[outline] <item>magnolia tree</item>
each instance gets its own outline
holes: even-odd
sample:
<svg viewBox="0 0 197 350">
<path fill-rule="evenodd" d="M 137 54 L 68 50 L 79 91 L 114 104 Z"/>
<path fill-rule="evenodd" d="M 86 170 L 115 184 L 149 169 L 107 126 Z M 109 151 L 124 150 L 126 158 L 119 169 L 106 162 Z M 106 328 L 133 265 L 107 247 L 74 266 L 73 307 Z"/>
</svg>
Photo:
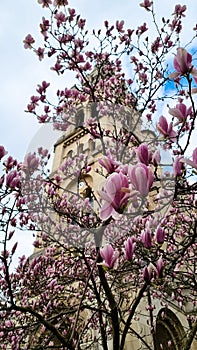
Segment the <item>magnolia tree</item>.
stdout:
<svg viewBox="0 0 197 350">
<path fill-rule="evenodd" d="M 1 236 L 0 275 L 1 294 L 0 301 L 0 349 L 112 349 L 116 350 L 131 349 L 194 349 L 197 326 L 196 303 L 197 292 L 196 267 L 196 241 L 197 237 L 196 206 L 196 194 L 197 150 L 194 137 L 196 116 L 195 95 L 197 91 L 197 70 L 195 66 L 195 52 L 197 25 L 193 28 L 194 34 L 186 48 L 181 45 L 182 22 L 186 13 L 186 6 L 176 5 L 170 18 L 162 18 L 160 26 L 156 21 L 153 1 L 145 0 L 140 4 L 141 10 L 149 12 L 151 27 L 144 23 L 136 28 L 126 28 L 123 20 L 117 20 L 115 24 L 105 21 L 101 29 L 89 33 L 86 27 L 86 21 L 70 7 L 67 0 L 38 0 L 47 14 L 39 24 L 44 46 L 37 48 L 34 38 L 29 34 L 24 40 L 24 48 L 33 50 L 40 60 L 51 58 L 53 71 L 62 77 L 69 70 L 75 77 L 75 85 L 57 91 L 52 102 L 47 96 L 51 85 L 45 81 L 39 84 L 27 107 L 27 111 L 37 117 L 39 123 L 52 123 L 54 128 L 68 133 L 74 122 L 79 106 L 93 106 L 94 111 L 75 131 L 84 130 L 96 144 L 99 154 L 94 168 L 85 153 L 66 158 L 57 171 L 50 174 L 46 171 L 49 154 L 47 150 L 38 147 L 38 153 L 28 153 L 22 163 L 8 156 L 4 146 L 0 147 L 2 174 L 0 181 Z M 36 252 L 30 258 L 22 256 L 15 270 L 9 268 L 17 248 L 15 233 L 19 230 L 34 232 Z M 98 191 L 86 181 L 86 195 L 80 195 L 78 182 L 95 174 L 102 184 Z M 65 183 L 69 178 L 76 183 L 76 190 L 69 190 Z M 15 242 L 9 250 L 10 242 Z"/>
</svg>

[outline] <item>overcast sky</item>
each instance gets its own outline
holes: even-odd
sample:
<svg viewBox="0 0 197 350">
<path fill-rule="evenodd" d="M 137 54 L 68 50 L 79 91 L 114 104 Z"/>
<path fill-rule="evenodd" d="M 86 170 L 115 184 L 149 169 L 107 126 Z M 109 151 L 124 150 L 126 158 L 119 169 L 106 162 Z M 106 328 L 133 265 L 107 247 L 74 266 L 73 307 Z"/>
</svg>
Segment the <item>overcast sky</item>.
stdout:
<svg viewBox="0 0 197 350">
<path fill-rule="evenodd" d="M 42 16 L 47 16 L 47 11 L 40 6 L 36 0 L 1 0 L 0 17 L 0 78 L 1 89 L 0 98 L 1 124 L 0 131 L 0 145 L 4 145 L 10 154 L 22 160 L 32 142 L 39 142 L 39 138 L 35 134 L 43 135 L 44 129 L 38 124 L 34 117 L 25 113 L 24 111 L 29 100 L 30 96 L 34 94 L 37 84 L 44 80 L 49 81 L 54 84 L 54 93 L 58 87 L 58 79 L 53 72 L 49 69 L 50 65 L 46 61 L 40 62 L 32 52 L 23 48 L 23 39 L 29 32 L 35 37 L 39 37 L 39 24 Z M 149 16 L 147 12 L 140 8 L 138 0 L 101 0 L 97 1 L 89 0 L 70 0 L 69 7 L 77 7 L 83 18 L 87 18 L 89 28 L 98 27 L 102 26 L 104 20 L 107 19 L 114 23 L 116 19 L 125 20 L 126 26 L 133 28 L 137 25 L 143 24 Z M 183 41 L 188 41 L 192 32 L 191 29 L 197 20 L 197 0 L 186 0 L 179 3 L 186 4 L 188 8 Z M 171 0 L 155 0 L 155 6 L 159 18 L 167 16 L 173 11 L 174 7 L 179 1 Z M 57 136 L 53 136 L 47 130 L 48 136 L 45 132 L 45 141 L 50 140 L 46 146 L 51 147 Z M 65 81 L 65 86 L 70 87 L 71 85 L 69 81 Z"/>
<path fill-rule="evenodd" d="M 40 62 L 32 52 L 23 48 L 23 40 L 27 33 L 31 33 L 34 37 L 39 37 L 39 25 L 41 17 L 46 15 L 47 11 L 40 6 L 36 0 L 1 0 L 0 21 L 0 47 L 1 51 L 0 80 L 1 87 L 0 102 L 1 117 L 0 140 L 0 144 L 4 144 L 9 152 L 19 158 L 22 159 L 30 143 L 35 136 L 36 132 L 40 127 L 34 117 L 23 112 L 24 111 L 30 96 L 34 94 L 37 83 L 43 80 L 51 81 L 54 85 L 54 91 L 58 84 L 58 79 L 54 73 L 50 71 L 48 61 Z M 90 28 L 99 27 L 105 19 L 109 19 L 114 23 L 116 19 L 124 19 L 128 26 L 133 27 L 142 23 L 149 17 L 147 12 L 140 8 L 138 0 L 101 0 L 97 1 L 87 0 L 70 0 L 70 7 L 76 7 L 82 15 L 87 21 Z M 187 40 L 189 37 L 191 24 L 195 23 L 197 10 L 197 2 L 193 0 L 187 0 L 181 4 L 187 3 L 188 9 L 188 16 L 186 28 L 184 35 Z M 177 1 L 173 0 L 166 0 L 161 4 L 161 0 L 155 0 L 155 6 L 158 13 L 158 17 L 166 16 L 171 13 Z M 65 81 L 65 85 L 70 86 L 69 81 Z"/>
</svg>

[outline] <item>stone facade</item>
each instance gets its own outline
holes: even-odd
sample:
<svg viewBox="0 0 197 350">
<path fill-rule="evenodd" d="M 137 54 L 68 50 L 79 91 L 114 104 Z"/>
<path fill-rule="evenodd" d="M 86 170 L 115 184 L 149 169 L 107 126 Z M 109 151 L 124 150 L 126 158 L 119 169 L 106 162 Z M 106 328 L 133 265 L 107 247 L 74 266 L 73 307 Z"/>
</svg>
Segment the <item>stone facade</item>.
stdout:
<svg viewBox="0 0 197 350">
<path fill-rule="evenodd" d="M 92 111 L 92 107 L 88 105 L 79 109 L 76 115 L 76 118 L 66 132 L 54 145 L 54 159 L 52 173 L 56 172 L 63 162 L 69 157 L 82 153 L 88 157 L 88 165 L 91 165 L 91 171 L 86 175 L 76 178 L 76 176 L 65 178 L 64 186 L 72 192 L 78 192 L 81 196 L 86 197 L 88 196 L 88 187 L 93 188 L 94 195 L 97 196 L 98 190 L 101 189 L 104 178 L 97 172 L 98 164 L 98 158 L 102 156 L 102 148 L 99 139 L 93 139 L 87 129 L 83 126 L 91 116 Z M 158 304 L 154 312 L 157 317 L 156 329 L 157 337 L 157 349 L 169 350 L 182 350 L 182 346 L 180 344 L 183 340 L 185 336 L 185 330 L 188 329 L 188 323 L 185 315 L 184 310 L 180 310 L 179 306 L 169 302 L 169 308 L 166 310 L 162 305 Z M 153 137 L 153 132 L 142 131 L 140 121 L 136 119 L 139 118 L 139 114 L 133 111 L 133 123 L 136 123 L 136 127 L 135 134 L 142 142 Z M 145 317 L 144 316 L 144 321 L 136 322 L 134 328 L 137 333 L 143 335 L 151 348 L 151 344 L 152 338 L 148 333 Z M 135 349 L 147 350 L 146 346 L 135 337 L 128 336 L 126 341 L 125 350 L 137 350 Z M 113 123 L 113 118 L 106 117 L 102 117 L 101 123 L 103 128 L 110 130 Z M 190 350 L 197 350 L 197 342 L 193 342 Z M 159 340 L 160 339 L 164 340 L 165 347 L 161 348 Z M 96 343 L 93 349 L 102 350 Z M 168 348 L 167 339 L 171 338 L 171 344 Z"/>
</svg>

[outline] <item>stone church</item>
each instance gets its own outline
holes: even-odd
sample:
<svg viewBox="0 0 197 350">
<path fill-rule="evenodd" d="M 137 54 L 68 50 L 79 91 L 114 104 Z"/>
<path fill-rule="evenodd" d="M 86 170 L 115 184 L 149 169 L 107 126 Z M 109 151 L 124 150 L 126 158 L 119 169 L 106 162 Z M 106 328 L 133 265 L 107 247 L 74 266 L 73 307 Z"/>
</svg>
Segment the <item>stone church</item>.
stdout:
<svg viewBox="0 0 197 350">
<path fill-rule="evenodd" d="M 76 176 L 65 178 L 65 188 L 66 188 L 73 192 L 77 192 L 84 198 L 90 196 L 89 188 L 93 189 L 96 197 L 98 191 L 101 187 L 103 179 L 97 170 L 98 166 L 98 160 L 102 154 L 102 147 L 99 138 L 93 138 L 84 126 L 94 113 L 97 113 L 95 104 L 91 104 L 79 108 L 73 120 L 73 124 L 69 126 L 67 130 L 57 141 L 54 146 L 54 157 L 52 173 L 55 173 L 64 161 L 69 157 L 73 157 L 78 154 L 83 154 L 87 157 L 89 166 L 91 166 L 91 171 L 77 179 Z M 188 323 L 184 311 L 180 309 L 177 305 L 169 301 L 169 307 L 167 313 L 159 304 L 154 312 L 157 316 L 156 321 L 156 334 L 158 339 L 162 339 L 162 346 L 160 345 L 160 341 L 158 340 L 156 345 L 158 350 L 182 350 L 181 342 L 184 338 L 185 328 L 188 328 Z M 151 138 L 155 138 L 153 132 L 143 130 L 142 121 L 141 123 L 139 115 L 136 111 L 132 120 L 133 125 L 127 126 L 135 130 L 135 137 L 145 142 Z M 135 337 L 128 336 L 125 347 L 125 350 L 137 350 L 135 349 L 147 350 L 147 347 Z M 147 342 L 151 349 L 151 339 L 149 339 L 146 322 L 141 320 L 139 324 L 136 320 L 135 327 L 135 331 L 139 332 L 145 336 Z M 104 129 L 110 130 L 113 123 L 113 117 L 109 118 L 101 117 L 101 124 Z M 191 350 L 197 350 L 197 342 L 193 342 Z M 98 344 L 95 344 L 92 349 L 102 350 Z M 187 314 L 192 306 L 187 304 Z M 127 116 L 125 116 L 125 123 L 127 123 Z M 169 339 L 171 340 L 169 344 Z"/>
</svg>

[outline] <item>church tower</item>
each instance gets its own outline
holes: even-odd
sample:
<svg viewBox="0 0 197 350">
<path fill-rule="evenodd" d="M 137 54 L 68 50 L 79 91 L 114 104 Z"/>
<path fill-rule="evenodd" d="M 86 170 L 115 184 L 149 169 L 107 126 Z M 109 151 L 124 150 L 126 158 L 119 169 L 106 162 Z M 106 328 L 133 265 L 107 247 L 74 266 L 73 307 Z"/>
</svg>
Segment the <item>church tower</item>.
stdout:
<svg viewBox="0 0 197 350">
<path fill-rule="evenodd" d="M 125 130 L 121 129 L 117 116 L 120 111 L 118 106 L 116 111 L 112 113 L 108 110 L 100 116 L 98 111 L 99 107 L 96 104 L 92 103 L 79 107 L 73 119 L 73 123 L 69 126 L 67 130 L 57 141 L 54 146 L 54 158 L 52 172 L 52 176 L 61 167 L 64 162 L 74 159 L 78 157 L 88 170 L 83 171 L 65 176 L 64 181 L 64 187 L 71 193 L 76 193 L 83 198 L 89 198 L 89 201 L 93 203 L 94 211 L 98 210 L 96 199 L 99 191 L 105 181 L 105 174 L 101 174 L 98 169 L 99 165 L 98 160 L 110 150 L 113 143 L 114 129 L 117 139 L 123 139 L 126 133 L 130 133 L 130 145 L 125 144 L 125 147 L 135 147 L 144 142 L 151 142 L 154 138 L 154 133 L 143 129 L 140 115 L 134 110 L 121 110 L 121 117 L 124 121 L 125 125 Z M 154 311 L 154 315 L 156 319 L 156 346 L 157 350 L 165 349 L 176 350 L 182 350 L 181 344 L 185 335 L 185 330 L 188 326 L 185 311 L 180 309 L 179 306 L 169 300 L 169 307 L 167 310 L 158 303 Z M 129 335 L 126 342 L 125 350 L 133 350 L 140 349 L 145 350 L 148 348 L 139 340 L 144 338 L 151 348 L 152 337 L 148 333 L 148 328 L 146 322 L 146 314 L 144 314 L 144 321 L 136 322 L 134 326 L 135 331 L 140 337 L 133 337 Z M 100 139 L 98 131 L 104 133 L 105 146 Z M 121 149 L 117 149 L 118 157 L 122 162 L 121 155 Z M 191 350 L 196 350 L 196 343 L 193 342 Z M 100 346 L 95 345 L 93 349 L 102 350 Z M 127 154 L 123 156 L 127 163 Z M 142 303 L 141 307 L 146 309 L 145 304 Z M 163 349 L 160 345 L 162 339 Z M 124 140 L 121 146 L 124 146 Z"/>
</svg>

